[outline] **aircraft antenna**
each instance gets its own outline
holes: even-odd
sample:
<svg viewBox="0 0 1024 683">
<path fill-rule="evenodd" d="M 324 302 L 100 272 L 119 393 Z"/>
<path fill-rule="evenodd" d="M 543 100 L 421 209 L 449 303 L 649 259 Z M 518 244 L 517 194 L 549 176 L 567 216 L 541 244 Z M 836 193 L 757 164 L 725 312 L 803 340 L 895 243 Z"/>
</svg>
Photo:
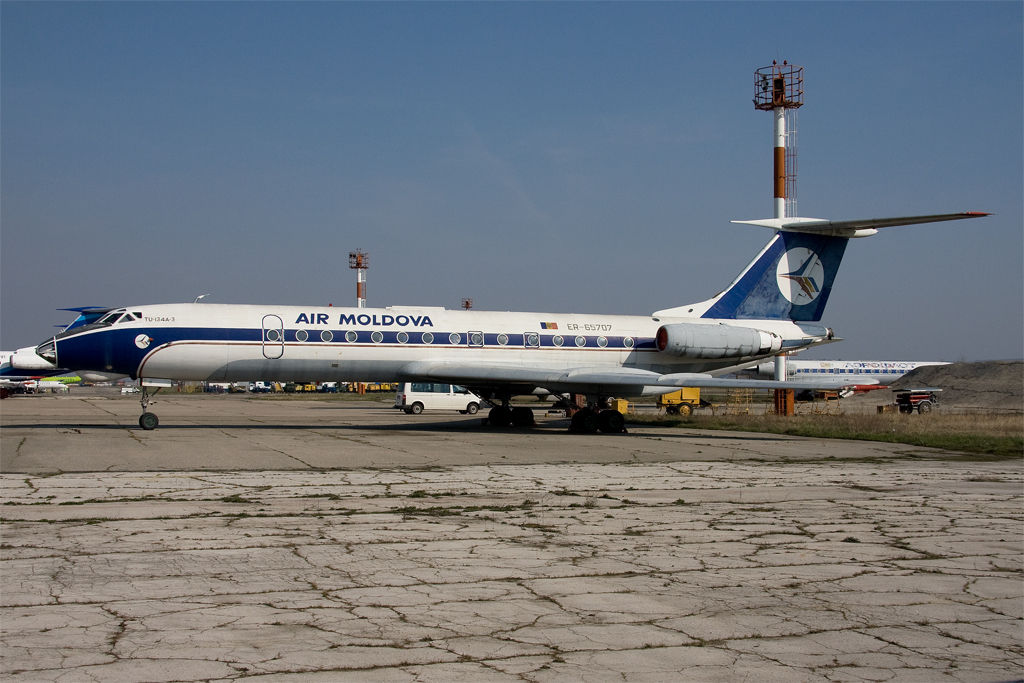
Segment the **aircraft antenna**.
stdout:
<svg viewBox="0 0 1024 683">
<path fill-rule="evenodd" d="M 774 217 L 779 218 L 796 216 L 796 110 L 803 105 L 803 67 L 788 64 L 785 60 L 780 66 L 774 59 L 771 66 L 759 68 L 755 72 L 754 105 L 757 110 L 773 112 L 774 120 Z"/>
<path fill-rule="evenodd" d="M 463 298 L 461 302 L 461 307 L 466 310 L 469 310 L 473 308 L 473 298 Z"/>
<path fill-rule="evenodd" d="M 368 253 L 358 250 L 349 253 L 349 268 L 356 270 L 356 280 L 357 308 L 366 308 L 365 275 L 368 265 Z"/>
</svg>

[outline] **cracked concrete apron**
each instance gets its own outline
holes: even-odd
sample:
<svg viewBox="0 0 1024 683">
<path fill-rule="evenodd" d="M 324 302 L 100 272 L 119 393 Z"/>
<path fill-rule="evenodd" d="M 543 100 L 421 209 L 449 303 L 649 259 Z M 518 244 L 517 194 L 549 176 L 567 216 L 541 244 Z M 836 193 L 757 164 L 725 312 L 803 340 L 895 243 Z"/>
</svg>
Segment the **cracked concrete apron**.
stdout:
<svg viewBox="0 0 1024 683">
<path fill-rule="evenodd" d="M 143 432 L 133 425 L 138 407 L 111 400 L 95 418 L 72 399 L 48 417 L 48 403 L 4 402 L 0 567 L 0 671 L 5 681 L 191 681 L 248 678 L 285 681 L 850 680 L 1001 681 L 1021 677 L 1024 667 L 1022 576 L 1024 465 L 1020 460 L 985 462 L 898 446 L 648 428 L 620 437 L 572 437 L 556 432 L 483 432 L 471 420 L 421 429 L 390 411 L 350 414 L 357 427 L 334 427 L 346 413 L 215 401 L 171 403 L 164 412 L 189 426 Z M 279 429 L 251 424 L 274 417 L 295 424 Z M 17 416 L 26 405 L 39 414 Z"/>
<path fill-rule="evenodd" d="M 3 672 L 11 680 L 123 680 L 208 680 L 263 674 L 275 680 L 596 680 L 607 679 L 772 680 L 1006 680 L 1024 671 L 1021 635 L 1021 468 L 1018 463 L 955 465 L 935 463 L 831 465 L 696 463 L 470 466 L 434 471 L 130 473 L 44 477 L 4 476 L 2 599 Z"/>
</svg>

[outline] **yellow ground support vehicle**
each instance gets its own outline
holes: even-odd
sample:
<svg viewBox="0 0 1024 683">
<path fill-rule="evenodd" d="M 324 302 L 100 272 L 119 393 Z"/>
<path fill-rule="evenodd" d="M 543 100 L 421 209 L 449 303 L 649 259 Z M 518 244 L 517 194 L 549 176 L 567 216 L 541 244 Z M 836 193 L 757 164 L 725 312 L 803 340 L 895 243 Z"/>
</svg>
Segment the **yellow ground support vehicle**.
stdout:
<svg viewBox="0 0 1024 683">
<path fill-rule="evenodd" d="M 701 407 L 700 391 L 700 387 L 685 387 L 677 391 L 662 395 L 658 398 L 657 405 L 659 410 L 664 409 L 668 415 L 690 415 L 694 408 Z"/>
<path fill-rule="evenodd" d="M 627 399 L 612 399 L 610 402 L 610 407 L 615 410 L 624 415 L 635 413 L 634 407 Z"/>
</svg>

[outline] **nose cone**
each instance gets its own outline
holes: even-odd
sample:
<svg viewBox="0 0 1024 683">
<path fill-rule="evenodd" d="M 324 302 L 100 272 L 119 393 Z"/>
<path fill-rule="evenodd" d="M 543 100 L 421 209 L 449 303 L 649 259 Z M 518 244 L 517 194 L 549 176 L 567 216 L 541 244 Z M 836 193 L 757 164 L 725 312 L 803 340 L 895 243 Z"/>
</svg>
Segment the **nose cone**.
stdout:
<svg viewBox="0 0 1024 683">
<path fill-rule="evenodd" d="M 51 367 L 56 367 L 57 359 L 56 343 L 55 338 L 51 338 L 34 348 L 35 360 L 39 365 L 39 369 L 47 369 Z M 20 348 L 16 354 L 26 350 Z M 28 362 L 28 354 L 24 354 L 26 357 L 26 362 Z M 41 365 L 44 361 L 47 365 Z"/>
</svg>

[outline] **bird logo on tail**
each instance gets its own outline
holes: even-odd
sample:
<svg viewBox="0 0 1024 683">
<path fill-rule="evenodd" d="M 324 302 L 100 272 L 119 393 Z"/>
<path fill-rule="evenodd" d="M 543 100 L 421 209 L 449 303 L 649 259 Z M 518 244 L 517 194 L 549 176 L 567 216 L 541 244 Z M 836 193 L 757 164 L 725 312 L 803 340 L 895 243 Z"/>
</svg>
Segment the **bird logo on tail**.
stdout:
<svg viewBox="0 0 1024 683">
<path fill-rule="evenodd" d="M 819 296 L 824 279 L 824 268 L 818 255 L 813 251 L 803 246 L 787 250 L 778 263 L 776 274 L 779 290 L 788 301 L 797 305 L 803 305 L 812 302 Z"/>
</svg>

